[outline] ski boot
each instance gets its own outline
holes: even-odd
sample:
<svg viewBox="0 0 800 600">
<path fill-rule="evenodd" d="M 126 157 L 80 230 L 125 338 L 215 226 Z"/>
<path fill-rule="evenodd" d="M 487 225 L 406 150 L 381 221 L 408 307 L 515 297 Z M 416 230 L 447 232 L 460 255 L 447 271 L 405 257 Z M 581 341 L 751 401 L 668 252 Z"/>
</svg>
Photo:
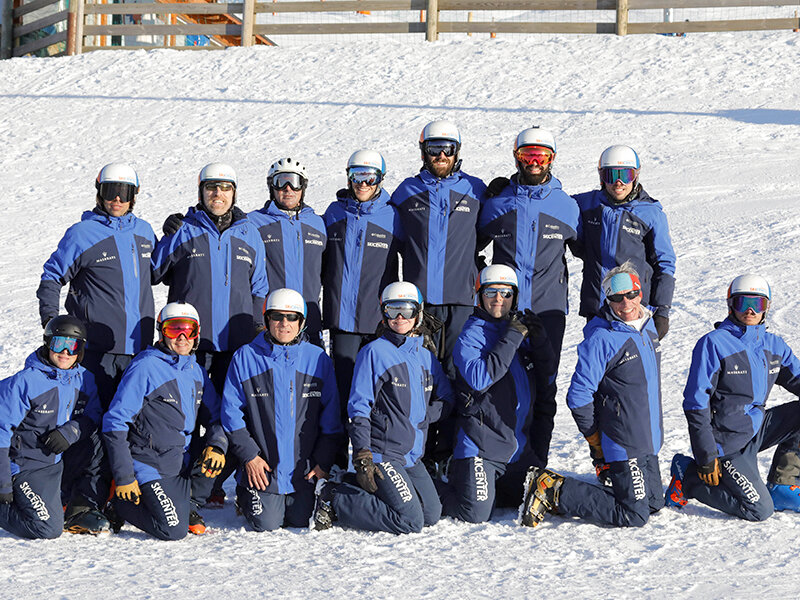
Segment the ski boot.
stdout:
<svg viewBox="0 0 800 600">
<path fill-rule="evenodd" d="M 317 482 L 315 490 L 315 505 L 310 524 L 310 529 L 319 531 L 331 528 L 337 519 L 335 511 L 332 504 L 333 494 L 336 485 L 322 479 Z"/>
<path fill-rule="evenodd" d="M 224 504 L 226 496 L 225 492 L 222 490 L 214 490 L 204 504 L 203 508 L 210 509 L 220 509 L 224 508 Z"/>
<path fill-rule="evenodd" d="M 800 512 L 800 486 L 796 485 L 785 485 L 768 482 L 767 487 L 774 504 L 774 511 L 780 511 L 789 510 L 791 511 Z"/>
<path fill-rule="evenodd" d="M 203 535 L 206 531 L 206 527 L 203 518 L 196 510 L 192 509 L 189 516 L 189 524 L 188 529 L 189 533 L 196 535 Z"/>
<path fill-rule="evenodd" d="M 72 509 L 70 516 L 65 516 L 64 527 L 64 531 L 75 534 L 85 534 L 97 536 L 111 533 L 111 524 L 104 514 L 98 510 L 87 507 Z"/>
<path fill-rule="evenodd" d="M 543 470 L 532 466 L 528 471 L 524 486 L 524 499 L 521 511 L 521 525 L 529 527 L 535 527 L 544 519 L 546 512 L 557 513 L 559 493 L 564 480 L 564 477 L 548 469 Z"/>
<path fill-rule="evenodd" d="M 673 458 L 670 471 L 672 477 L 669 485 L 665 493 L 665 504 L 672 507 L 681 508 L 686 505 L 688 501 L 685 496 L 682 489 L 686 471 L 689 467 L 691 463 L 691 459 L 685 455 L 677 454 Z"/>
</svg>

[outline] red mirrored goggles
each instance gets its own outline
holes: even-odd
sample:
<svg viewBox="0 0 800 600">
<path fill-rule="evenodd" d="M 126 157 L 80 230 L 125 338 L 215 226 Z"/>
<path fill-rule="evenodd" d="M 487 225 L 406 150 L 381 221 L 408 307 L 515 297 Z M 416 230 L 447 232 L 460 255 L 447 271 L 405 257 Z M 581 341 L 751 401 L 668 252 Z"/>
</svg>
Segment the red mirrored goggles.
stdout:
<svg viewBox="0 0 800 600">
<path fill-rule="evenodd" d="M 514 154 L 516 159 L 520 162 L 526 165 L 538 164 L 541 167 L 545 167 L 553 162 L 555 154 L 551 149 L 543 146 L 525 146 L 516 150 Z"/>
<path fill-rule="evenodd" d="M 163 322 L 161 325 L 161 331 L 164 337 L 171 339 L 176 339 L 182 334 L 186 336 L 188 340 L 195 340 L 199 335 L 199 324 L 192 319 L 184 318 L 174 318 Z"/>
</svg>

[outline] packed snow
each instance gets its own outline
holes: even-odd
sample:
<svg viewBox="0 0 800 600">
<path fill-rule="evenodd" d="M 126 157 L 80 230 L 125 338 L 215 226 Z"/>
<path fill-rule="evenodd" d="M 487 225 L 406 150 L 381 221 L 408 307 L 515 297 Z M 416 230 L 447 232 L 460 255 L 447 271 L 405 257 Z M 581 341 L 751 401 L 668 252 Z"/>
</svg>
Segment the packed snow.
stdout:
<svg viewBox="0 0 800 600">
<path fill-rule="evenodd" d="M 775 292 L 770 327 L 800 352 L 800 277 L 798 193 L 800 186 L 800 89 L 797 85 L 800 36 L 794 32 L 649 36 L 538 36 L 425 43 L 398 40 L 185 53 L 174 51 L 102 52 L 55 59 L 16 59 L 0 62 L 0 180 L 3 196 L 0 265 L 0 377 L 12 375 L 42 339 L 35 294 L 43 264 L 67 228 L 95 203 L 93 181 L 101 165 L 121 159 L 136 167 L 142 184 L 135 211 L 159 230 L 165 216 L 195 204 L 197 171 L 216 159 L 233 164 L 240 175 L 238 204 L 247 211 L 262 207 L 266 197 L 265 171 L 274 159 L 290 155 L 308 164 L 311 180 L 306 200 L 321 214 L 343 184 L 346 159 L 356 148 L 377 148 L 387 157 L 389 190 L 419 169 L 418 135 L 426 122 L 445 117 L 461 126 L 463 170 L 486 180 L 513 172 L 511 149 L 515 133 L 536 123 L 552 130 L 559 144 L 554 171 L 569 194 L 597 187 L 596 161 L 602 149 L 617 142 L 634 146 L 642 157 L 642 185 L 665 206 L 678 259 L 677 284 L 670 331 L 662 348 L 665 443 L 660 455 L 665 488 L 672 454 L 690 450 L 681 395 L 694 342 L 725 315 L 724 292 L 734 275 L 757 270 L 771 281 Z M 501 511 L 489 524 L 469 525 L 446 519 L 416 535 L 399 536 L 340 530 L 249 533 L 234 512 L 230 490 L 225 509 L 203 511 L 210 532 L 173 543 L 156 541 L 127 525 L 119 535 L 96 538 L 66 534 L 54 541 L 24 541 L 0 531 L 0 596 L 11 598 L 193 598 L 260 597 L 401 598 L 608 597 L 789 598 L 798 593 L 800 514 L 780 512 L 761 524 L 745 523 L 692 502 L 682 512 L 665 508 L 640 530 L 617 530 L 552 516 L 534 530 L 517 527 L 515 511 Z M 572 314 L 568 319 L 559 385 L 559 406 L 550 464 L 564 474 L 594 479 L 587 448 L 564 403 L 584 319 Z M 581 262 L 571 259 L 571 302 L 576 308 Z M 787 401 L 790 395 L 775 390 L 770 403 Z M 765 475 L 772 453 L 766 452 L 760 462 Z"/>
</svg>

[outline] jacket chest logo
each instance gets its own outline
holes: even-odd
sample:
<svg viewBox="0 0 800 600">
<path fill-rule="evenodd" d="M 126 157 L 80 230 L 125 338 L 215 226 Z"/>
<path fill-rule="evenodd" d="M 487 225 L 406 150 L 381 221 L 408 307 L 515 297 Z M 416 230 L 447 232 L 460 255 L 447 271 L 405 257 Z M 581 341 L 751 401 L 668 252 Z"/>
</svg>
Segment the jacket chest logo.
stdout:
<svg viewBox="0 0 800 600">
<path fill-rule="evenodd" d="M 314 382 L 307 382 L 303 384 L 303 391 L 301 395 L 302 398 L 321 398 L 321 390 L 317 389 L 318 385 Z"/>
<path fill-rule="evenodd" d="M 416 201 L 413 207 L 407 210 L 410 212 L 418 212 L 427 210 L 426 206 L 420 204 L 420 202 Z"/>
<path fill-rule="evenodd" d="M 48 409 L 47 404 L 48 403 L 44 403 L 38 408 L 34 411 L 38 414 L 54 414 L 56 410 L 50 409 Z"/>
<path fill-rule="evenodd" d="M 622 357 L 618 363 L 620 365 L 635 359 L 638 358 L 638 354 L 629 354 L 631 353 L 626 351 L 624 356 Z"/>
<path fill-rule="evenodd" d="M 104 251 L 101 253 L 102 257 L 95 260 L 95 263 L 99 263 L 111 261 L 117 259 L 116 255 L 111 255 L 109 256 L 108 252 Z"/>
<path fill-rule="evenodd" d="M 746 375 L 748 374 L 748 370 L 746 368 L 741 370 L 739 366 L 740 365 L 736 364 L 733 366 L 733 370 L 730 370 L 726 371 L 726 375 Z"/>
<path fill-rule="evenodd" d="M 282 240 L 281 239 L 280 237 L 275 237 L 274 238 L 272 234 L 267 234 L 266 238 L 263 238 L 263 242 L 266 244 L 267 243 L 278 243 Z"/>
<path fill-rule="evenodd" d="M 256 385 L 255 390 L 255 392 L 250 392 L 250 397 L 255 398 L 265 398 L 269 397 L 269 393 L 267 392 L 262 392 L 260 387 Z"/>
<path fill-rule="evenodd" d="M 205 256 L 205 253 L 198 253 L 198 252 L 196 248 L 192 248 L 189 258 L 201 258 Z"/>
<path fill-rule="evenodd" d="M 165 397 L 161 396 L 163 397 L 160 398 L 163 402 L 177 405 L 178 403 L 177 399 L 176 399 L 171 395 L 173 394 L 169 394 Z"/>
<path fill-rule="evenodd" d="M 325 246 L 319 234 L 311 232 L 310 231 L 304 241 L 305 245 L 306 244 L 321 246 Z"/>
<path fill-rule="evenodd" d="M 393 387 L 399 387 L 403 388 L 407 387 L 407 384 L 405 383 L 400 382 L 398 377 L 394 377 L 392 383 Z"/>
</svg>

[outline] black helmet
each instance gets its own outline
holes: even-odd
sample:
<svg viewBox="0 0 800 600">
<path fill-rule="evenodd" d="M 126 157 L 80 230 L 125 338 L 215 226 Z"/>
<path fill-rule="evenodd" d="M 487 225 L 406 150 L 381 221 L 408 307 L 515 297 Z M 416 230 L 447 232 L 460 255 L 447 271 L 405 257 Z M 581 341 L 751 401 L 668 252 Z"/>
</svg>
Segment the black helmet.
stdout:
<svg viewBox="0 0 800 600">
<path fill-rule="evenodd" d="M 84 323 L 76 317 L 69 315 L 61 315 L 51 319 L 46 325 L 44 332 L 44 340 L 45 344 L 49 344 L 51 338 L 55 336 L 64 336 L 79 339 L 85 342 L 87 338 L 87 332 Z"/>
</svg>

